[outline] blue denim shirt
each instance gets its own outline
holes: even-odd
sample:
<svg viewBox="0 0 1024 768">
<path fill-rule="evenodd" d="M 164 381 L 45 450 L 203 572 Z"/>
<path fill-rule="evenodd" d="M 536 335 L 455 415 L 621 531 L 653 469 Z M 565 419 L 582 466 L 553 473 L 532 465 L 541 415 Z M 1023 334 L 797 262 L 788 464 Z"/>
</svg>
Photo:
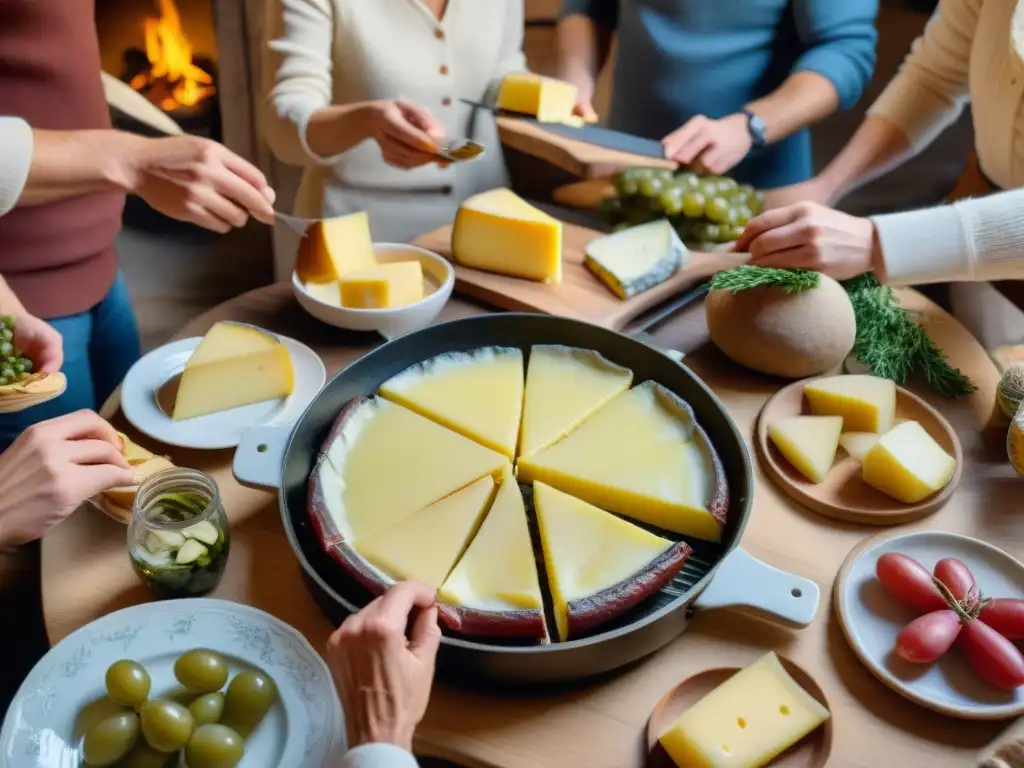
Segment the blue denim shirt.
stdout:
<svg viewBox="0 0 1024 768">
<path fill-rule="evenodd" d="M 849 108 L 859 100 L 874 71 L 878 0 L 564 0 L 563 15 L 580 13 L 617 30 L 619 46 L 614 76 L 613 100 L 609 122 L 612 128 L 658 140 L 699 113 L 717 119 L 736 112 L 746 104 L 775 90 L 795 71 L 813 71 L 831 80 L 839 93 L 840 108 Z M 810 132 L 803 130 L 750 156 L 729 173 L 738 180 L 766 189 L 806 180 L 812 175 Z"/>
</svg>

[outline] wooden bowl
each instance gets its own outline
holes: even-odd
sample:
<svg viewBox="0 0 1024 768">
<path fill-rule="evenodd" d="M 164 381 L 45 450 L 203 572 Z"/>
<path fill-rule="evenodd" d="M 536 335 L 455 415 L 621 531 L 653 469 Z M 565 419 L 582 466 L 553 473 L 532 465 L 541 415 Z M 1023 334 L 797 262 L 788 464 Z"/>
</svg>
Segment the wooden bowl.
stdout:
<svg viewBox="0 0 1024 768">
<path fill-rule="evenodd" d="M 894 525 L 921 518 L 938 510 L 952 495 L 961 478 L 964 457 L 961 444 L 949 422 L 935 409 L 918 396 L 901 387 L 897 387 L 896 419 L 917 421 L 956 461 L 956 468 L 952 477 L 943 489 L 917 504 L 904 504 L 867 485 L 861 478 L 861 464 L 840 448 L 833 466 L 822 483 L 813 483 L 797 471 L 782 455 L 768 437 L 768 426 L 779 419 L 811 413 L 803 394 L 803 386 L 814 379 L 806 379 L 786 386 L 767 402 L 760 413 L 756 428 L 755 440 L 764 469 L 787 495 L 816 512 L 826 516 L 850 522 L 880 525 Z"/>
<path fill-rule="evenodd" d="M 685 711 L 692 707 L 702 698 L 738 672 L 740 668 L 724 667 L 702 671 L 684 680 L 668 691 L 656 705 L 648 721 L 647 732 L 647 768 L 675 768 L 674 763 L 658 742 L 659 736 Z M 817 729 L 769 763 L 770 768 L 822 768 L 827 764 L 832 744 L 832 717 Z M 779 656 L 782 665 L 798 684 L 829 710 L 828 703 L 822 689 L 808 673 L 787 658 Z"/>
</svg>

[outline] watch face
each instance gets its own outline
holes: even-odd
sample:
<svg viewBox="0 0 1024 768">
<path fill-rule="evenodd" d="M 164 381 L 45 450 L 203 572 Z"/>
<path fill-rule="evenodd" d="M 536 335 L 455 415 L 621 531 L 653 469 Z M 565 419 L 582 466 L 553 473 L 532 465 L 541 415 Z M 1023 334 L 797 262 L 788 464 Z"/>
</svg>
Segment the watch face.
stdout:
<svg viewBox="0 0 1024 768">
<path fill-rule="evenodd" d="M 754 147 L 758 148 L 764 146 L 766 142 L 766 125 L 764 121 L 760 116 L 748 112 L 748 128 L 752 138 Z"/>
</svg>

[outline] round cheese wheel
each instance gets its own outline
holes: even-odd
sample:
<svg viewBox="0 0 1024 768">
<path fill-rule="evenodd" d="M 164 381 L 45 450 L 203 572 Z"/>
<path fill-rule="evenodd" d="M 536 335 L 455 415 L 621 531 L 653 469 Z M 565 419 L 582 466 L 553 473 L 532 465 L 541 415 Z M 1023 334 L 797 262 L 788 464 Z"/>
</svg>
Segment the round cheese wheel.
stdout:
<svg viewBox="0 0 1024 768">
<path fill-rule="evenodd" d="M 825 373 L 842 363 L 853 347 L 855 335 L 855 316 L 847 292 L 834 280 L 822 274 L 818 288 L 790 294 L 775 286 L 754 288 L 734 293 L 724 290 L 711 291 L 706 301 L 706 315 L 711 339 L 722 352 L 738 364 L 759 372 L 786 378 L 797 379 Z"/>
</svg>

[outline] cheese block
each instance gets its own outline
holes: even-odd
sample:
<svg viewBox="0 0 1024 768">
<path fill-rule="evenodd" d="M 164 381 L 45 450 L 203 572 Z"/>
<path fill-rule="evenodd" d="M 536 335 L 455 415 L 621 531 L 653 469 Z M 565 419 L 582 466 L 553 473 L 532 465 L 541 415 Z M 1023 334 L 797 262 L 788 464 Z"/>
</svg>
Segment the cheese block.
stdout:
<svg viewBox="0 0 1024 768">
<path fill-rule="evenodd" d="M 487 347 L 465 352 L 445 353 L 409 367 L 380 386 L 379 394 L 513 459 L 515 455 L 524 391 L 524 369 L 522 352 L 515 347 Z"/>
<path fill-rule="evenodd" d="M 334 218 L 319 220 L 312 224 L 300 240 L 295 269 L 298 278 L 303 284 L 335 282 L 351 272 L 372 267 L 376 264 L 372 244 L 368 215 L 364 211 Z"/>
<path fill-rule="evenodd" d="M 689 405 L 657 383 L 648 381 L 613 398 L 566 437 L 533 455 L 520 457 L 517 465 L 520 482 L 540 481 L 606 509 L 670 531 L 711 541 L 720 541 L 728 507 L 728 494 L 723 467 L 703 429 L 697 423 Z"/>
<path fill-rule="evenodd" d="M 290 395 L 294 389 L 294 372 L 289 352 L 277 337 L 262 329 L 242 323 L 222 321 L 212 327 L 186 362 L 175 401 L 172 419 L 182 420 Z"/>
<path fill-rule="evenodd" d="M 853 431 L 884 433 L 894 426 L 896 403 L 896 385 L 890 380 L 874 376 L 858 375 L 841 375 L 814 380 L 804 386 L 804 393 L 815 415 L 842 416 L 844 431 Z"/>
<path fill-rule="evenodd" d="M 845 432 L 840 435 L 839 444 L 851 457 L 858 461 L 863 461 L 864 457 L 870 449 L 877 442 L 881 435 L 871 432 Z"/>
<path fill-rule="evenodd" d="M 363 538 L 354 545 L 357 551 L 378 568 L 395 580 L 419 580 L 435 589 L 439 588 L 468 544 L 491 500 L 495 485 L 492 476 L 485 476 L 450 495 L 441 499 L 385 529 Z"/>
<path fill-rule="evenodd" d="M 455 261 L 464 266 L 549 283 L 560 283 L 562 273 L 562 225 L 560 221 L 533 207 L 506 188 L 498 188 L 469 197 L 462 203 L 455 217 L 452 236 L 452 255 Z"/>
<path fill-rule="evenodd" d="M 336 280 L 331 282 L 321 283 L 307 283 L 303 285 L 306 292 L 316 300 L 328 305 L 338 307 L 342 307 L 341 298 L 340 281 Z"/>
<path fill-rule="evenodd" d="M 538 75 L 529 72 L 507 74 L 500 84 L 497 100 L 497 108 L 535 116 L 539 122 L 572 122 L 573 114 L 578 92 L 576 86 L 568 82 Z"/>
<path fill-rule="evenodd" d="M 562 438 L 615 396 L 628 389 L 632 382 L 632 371 L 612 363 L 595 351 L 556 345 L 535 345 L 530 350 L 519 444 L 520 456 L 530 456 Z"/>
<path fill-rule="evenodd" d="M 773 652 L 738 672 L 705 696 L 676 720 L 658 741 L 679 768 L 760 768 L 813 731 L 829 718 L 830 712 L 794 680 Z"/>
<path fill-rule="evenodd" d="M 768 436 L 789 463 L 805 477 L 815 483 L 821 483 L 827 475 L 834 461 L 844 421 L 840 416 L 796 416 L 780 420 L 768 426 Z"/>
<path fill-rule="evenodd" d="M 468 549 L 438 592 L 440 618 L 451 630 L 470 636 L 520 637 L 543 641 L 548 637 L 544 617 L 544 609 L 535 557 L 522 496 L 511 469 L 507 466 L 493 504 Z"/>
<path fill-rule="evenodd" d="M 384 263 L 350 272 L 339 280 L 341 305 L 348 308 L 369 309 L 394 308 L 421 301 L 424 295 L 422 264 L 418 261 Z"/>
<path fill-rule="evenodd" d="M 588 244 L 585 249 L 585 265 L 618 297 L 624 300 L 656 286 L 674 275 L 688 260 L 688 252 L 670 222 L 665 219 L 655 221 L 626 229 L 597 239 Z"/>
<path fill-rule="evenodd" d="M 691 551 L 688 545 L 662 538 L 579 499 L 537 481 L 534 485 L 534 500 L 558 635 L 562 641 L 575 638 L 620 615 L 660 589 L 681 569 Z"/>
<path fill-rule="evenodd" d="M 953 476 L 956 468 L 956 460 L 944 450 L 918 422 L 907 421 L 885 433 L 867 453 L 863 459 L 862 468 L 864 481 L 878 490 L 903 503 L 912 504 L 923 500 L 943 488 Z"/>
</svg>

